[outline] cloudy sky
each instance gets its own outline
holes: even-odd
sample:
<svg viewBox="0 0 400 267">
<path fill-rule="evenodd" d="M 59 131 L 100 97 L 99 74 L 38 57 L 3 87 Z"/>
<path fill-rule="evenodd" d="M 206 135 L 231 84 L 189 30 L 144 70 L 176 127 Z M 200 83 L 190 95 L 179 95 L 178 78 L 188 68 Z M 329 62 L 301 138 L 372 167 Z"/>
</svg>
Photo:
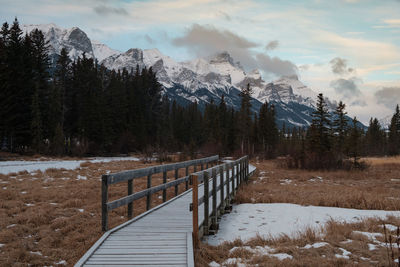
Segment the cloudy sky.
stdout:
<svg viewBox="0 0 400 267">
<path fill-rule="evenodd" d="M 219 51 L 228 51 L 235 59 L 240 61 L 247 71 L 257 68 L 261 70 L 264 79 L 268 81 L 283 75 L 297 74 L 303 82 L 314 90 L 336 100 L 342 100 L 347 104 L 349 115 L 356 116 L 363 122 L 367 122 L 371 116 L 381 118 L 393 113 L 395 104 L 400 102 L 400 0 L 310 0 L 306 1 L 224 0 L 135 0 L 64 0 L 1 0 L 0 18 L 4 21 L 12 21 L 16 15 L 21 24 L 39 24 L 52 22 L 64 28 L 77 26 L 86 32 L 90 38 L 98 40 L 117 50 L 124 51 L 132 47 L 147 48 L 155 48 L 179 61 L 212 54 Z"/>
</svg>

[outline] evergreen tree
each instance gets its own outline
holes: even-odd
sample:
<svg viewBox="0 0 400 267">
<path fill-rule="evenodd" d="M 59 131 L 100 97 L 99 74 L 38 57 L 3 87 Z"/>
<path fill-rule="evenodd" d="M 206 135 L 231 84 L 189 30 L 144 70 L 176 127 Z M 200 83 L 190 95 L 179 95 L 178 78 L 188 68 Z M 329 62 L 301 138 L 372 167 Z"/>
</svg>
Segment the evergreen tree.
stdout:
<svg viewBox="0 0 400 267">
<path fill-rule="evenodd" d="M 251 98 L 252 90 L 249 83 L 246 88 L 242 88 L 240 95 L 241 99 L 241 107 L 239 113 L 239 124 L 241 149 L 241 153 L 244 154 L 249 151 L 250 143 L 249 129 L 251 129 L 251 122 L 252 124 L 251 115 L 251 101 L 250 103 Z"/>
<path fill-rule="evenodd" d="M 397 105 L 396 108 L 395 112 L 391 119 L 391 122 L 389 128 L 388 147 L 388 151 L 390 155 L 398 155 L 400 151 L 400 112 L 399 105 Z"/>
<path fill-rule="evenodd" d="M 340 101 L 336 108 L 335 112 L 335 118 L 333 122 L 333 126 L 335 139 L 335 151 L 337 155 L 339 163 L 340 164 L 341 164 L 343 160 L 344 148 L 347 132 L 347 120 L 346 116 L 347 112 L 343 111 L 345 110 L 345 104 L 341 101 Z"/>
<path fill-rule="evenodd" d="M 369 122 L 369 126 L 365 136 L 366 140 L 365 144 L 366 146 L 365 150 L 368 155 L 383 155 L 384 151 L 384 141 L 385 135 L 377 118 L 372 119 L 372 117 Z"/>
<path fill-rule="evenodd" d="M 331 147 L 330 136 L 330 116 L 327 108 L 326 103 L 323 97 L 323 94 L 319 93 L 317 101 L 317 108 L 313 115 L 312 125 L 315 129 L 312 133 L 311 139 L 312 139 L 314 145 L 313 149 L 321 156 L 324 153 L 329 151 Z"/>
<path fill-rule="evenodd" d="M 360 150 L 361 128 L 360 130 L 357 126 L 358 122 L 355 116 L 352 121 L 352 125 L 350 131 L 348 143 L 348 146 L 349 156 L 353 158 L 353 167 L 358 168 L 360 165 L 358 159 L 359 161 L 360 154 Z"/>
</svg>

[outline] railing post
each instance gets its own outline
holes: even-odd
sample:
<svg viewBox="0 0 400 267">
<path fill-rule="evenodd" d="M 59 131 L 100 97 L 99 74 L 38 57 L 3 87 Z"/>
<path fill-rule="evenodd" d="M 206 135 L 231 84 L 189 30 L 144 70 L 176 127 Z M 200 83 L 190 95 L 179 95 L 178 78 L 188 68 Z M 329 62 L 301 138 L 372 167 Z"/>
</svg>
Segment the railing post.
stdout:
<svg viewBox="0 0 400 267">
<path fill-rule="evenodd" d="M 167 198 L 167 193 L 166 189 L 163 189 L 163 202 L 166 202 Z M 165 170 L 163 173 L 163 183 L 164 185 L 167 181 L 167 173 Z"/>
<path fill-rule="evenodd" d="M 227 205 L 231 204 L 230 203 L 230 173 L 231 163 L 227 163 L 226 173 L 227 179 Z M 233 175 L 233 171 L 232 169 L 232 173 Z"/>
<path fill-rule="evenodd" d="M 128 213 L 127 211 L 128 215 L 128 219 L 131 219 L 133 215 L 133 202 L 132 202 L 128 204 Z M 133 179 L 129 180 L 128 181 L 128 195 L 131 195 L 133 192 Z"/>
<path fill-rule="evenodd" d="M 179 179 L 178 178 L 178 175 L 179 169 L 177 168 L 175 168 L 175 180 Z M 175 196 L 179 195 L 178 194 L 178 185 L 175 185 Z"/>
<path fill-rule="evenodd" d="M 193 245 L 194 249 L 197 249 L 199 245 L 199 233 L 198 214 L 198 176 L 196 175 L 191 175 L 191 179 L 193 184 L 192 191 L 192 212 L 193 232 Z"/>
<path fill-rule="evenodd" d="M 147 194 L 146 203 L 146 210 L 149 210 L 151 207 L 151 194 L 149 193 Z M 151 183 L 152 185 L 151 178 L 152 180 L 152 176 L 151 174 L 147 176 L 147 187 L 148 189 L 151 188 Z"/>
<path fill-rule="evenodd" d="M 108 229 L 108 210 L 107 206 L 108 198 L 108 175 L 102 175 L 102 217 L 102 231 L 107 231 Z"/>
<path fill-rule="evenodd" d="M 207 161 L 206 165 L 206 169 L 210 168 L 209 167 L 209 163 Z"/>
<path fill-rule="evenodd" d="M 201 164 L 201 170 L 205 169 L 204 168 L 204 166 L 202 162 Z"/>
<path fill-rule="evenodd" d="M 245 180 L 247 184 L 248 181 L 248 157 L 246 157 L 244 162 L 245 166 Z"/>
<path fill-rule="evenodd" d="M 213 230 L 217 230 L 218 229 L 217 222 L 218 211 L 217 210 L 217 177 L 216 170 L 214 167 L 212 170 L 212 181 L 213 191 L 212 200 L 213 204 L 212 211 L 212 228 Z"/>
<path fill-rule="evenodd" d="M 232 190 L 231 195 L 234 196 L 235 192 L 235 179 L 236 179 L 235 175 L 237 175 L 236 170 L 236 164 L 237 163 L 233 164 L 232 169 Z"/>
<path fill-rule="evenodd" d="M 220 195 L 220 199 L 221 205 L 220 209 L 221 213 L 222 214 L 225 208 L 225 202 L 224 193 L 225 189 L 224 180 L 224 175 L 223 166 L 221 166 L 219 170 L 220 180 L 220 189 L 221 187 Z M 226 164 L 225 165 L 226 167 Z"/>
<path fill-rule="evenodd" d="M 204 218 L 203 227 L 204 227 L 203 231 L 204 235 L 208 235 L 209 225 L 209 175 L 207 171 L 205 172 L 204 173 Z"/>
<path fill-rule="evenodd" d="M 185 183 L 185 191 L 187 191 L 189 187 L 189 181 L 188 179 Z M 189 167 L 186 167 L 185 172 L 185 176 L 188 176 L 189 174 Z"/>
<path fill-rule="evenodd" d="M 236 186 L 235 190 L 236 189 L 239 187 L 240 183 L 240 174 L 241 176 L 240 162 L 238 162 L 237 167 L 236 173 L 237 177 L 236 176 L 237 180 Z"/>
</svg>

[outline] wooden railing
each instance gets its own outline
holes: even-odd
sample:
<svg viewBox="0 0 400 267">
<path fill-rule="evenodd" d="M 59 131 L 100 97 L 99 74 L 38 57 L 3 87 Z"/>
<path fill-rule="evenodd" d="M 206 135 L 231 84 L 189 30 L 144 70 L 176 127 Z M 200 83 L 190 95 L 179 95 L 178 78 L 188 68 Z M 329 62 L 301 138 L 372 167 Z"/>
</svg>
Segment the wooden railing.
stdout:
<svg viewBox="0 0 400 267">
<path fill-rule="evenodd" d="M 189 168 L 193 166 L 196 173 L 198 165 L 202 171 L 204 168 L 208 169 L 209 164 L 218 162 L 219 156 L 218 155 L 210 157 L 170 164 L 161 165 L 111 174 L 102 175 L 102 231 L 108 231 L 108 212 L 121 206 L 128 205 L 128 219 L 132 218 L 133 214 L 133 202 L 146 196 L 146 210 L 151 209 L 151 200 L 152 194 L 163 190 L 163 202 L 167 201 L 167 189 L 175 186 L 175 196 L 178 196 L 178 186 L 183 183 L 185 183 L 185 189 L 188 190 L 190 177 Z M 121 198 L 110 202 L 108 202 L 108 186 L 114 184 L 127 181 L 127 196 Z M 143 178 L 147 176 L 147 189 L 134 193 L 133 190 L 133 180 L 139 178 Z M 163 173 L 163 184 L 152 187 L 152 175 L 159 173 Z M 173 181 L 167 182 L 167 171 L 175 171 L 175 180 Z M 179 169 L 181 169 L 185 167 L 185 176 L 179 179 Z"/>
<path fill-rule="evenodd" d="M 194 247 L 198 249 L 199 240 L 203 235 L 207 235 L 211 232 L 216 232 L 218 229 L 218 217 L 231 207 L 230 203 L 237 190 L 239 185 L 244 181 L 247 182 L 249 175 L 249 165 L 248 156 L 244 156 L 238 160 L 218 165 L 208 169 L 191 174 L 191 180 L 193 181 L 192 192 L 192 202 L 190 205 L 190 210 L 192 210 L 193 222 L 193 239 Z M 204 203 L 202 220 L 199 222 L 199 207 Z M 199 198 L 199 184 L 203 182 L 203 196 Z M 212 183 L 212 190 L 208 189 Z M 210 212 L 210 203 L 211 202 L 212 208 Z"/>
</svg>

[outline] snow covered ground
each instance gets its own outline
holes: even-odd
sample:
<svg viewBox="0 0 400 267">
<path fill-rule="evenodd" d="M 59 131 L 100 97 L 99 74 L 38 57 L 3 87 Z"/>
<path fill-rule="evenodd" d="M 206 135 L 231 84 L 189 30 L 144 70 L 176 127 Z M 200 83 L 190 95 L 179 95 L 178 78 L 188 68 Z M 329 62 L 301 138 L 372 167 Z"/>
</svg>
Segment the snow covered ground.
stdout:
<svg viewBox="0 0 400 267">
<path fill-rule="evenodd" d="M 331 219 L 336 221 L 353 223 L 368 217 L 377 217 L 384 218 L 388 215 L 400 216 L 400 211 L 366 210 L 311 206 L 303 206 L 294 204 L 278 203 L 270 204 L 242 204 L 233 206 L 232 212 L 222 216 L 220 223 L 220 229 L 216 235 L 207 237 L 206 241 L 211 245 L 218 245 L 225 241 L 232 241 L 238 238 L 245 241 L 257 236 L 257 234 L 263 237 L 273 236 L 277 236 L 281 234 L 286 234 L 290 236 L 294 236 L 300 231 L 304 230 L 308 227 L 319 228 Z"/>
<path fill-rule="evenodd" d="M 26 171 L 30 172 L 38 170 L 43 171 L 52 168 L 58 169 L 62 168 L 67 169 L 75 169 L 79 167 L 81 163 L 88 162 L 95 163 L 117 161 L 138 161 L 141 159 L 134 157 L 99 157 L 95 158 L 91 158 L 84 160 L 65 160 L 43 161 L 0 161 L 0 174 L 6 174 L 14 172 L 17 173 L 21 171 Z"/>
</svg>

